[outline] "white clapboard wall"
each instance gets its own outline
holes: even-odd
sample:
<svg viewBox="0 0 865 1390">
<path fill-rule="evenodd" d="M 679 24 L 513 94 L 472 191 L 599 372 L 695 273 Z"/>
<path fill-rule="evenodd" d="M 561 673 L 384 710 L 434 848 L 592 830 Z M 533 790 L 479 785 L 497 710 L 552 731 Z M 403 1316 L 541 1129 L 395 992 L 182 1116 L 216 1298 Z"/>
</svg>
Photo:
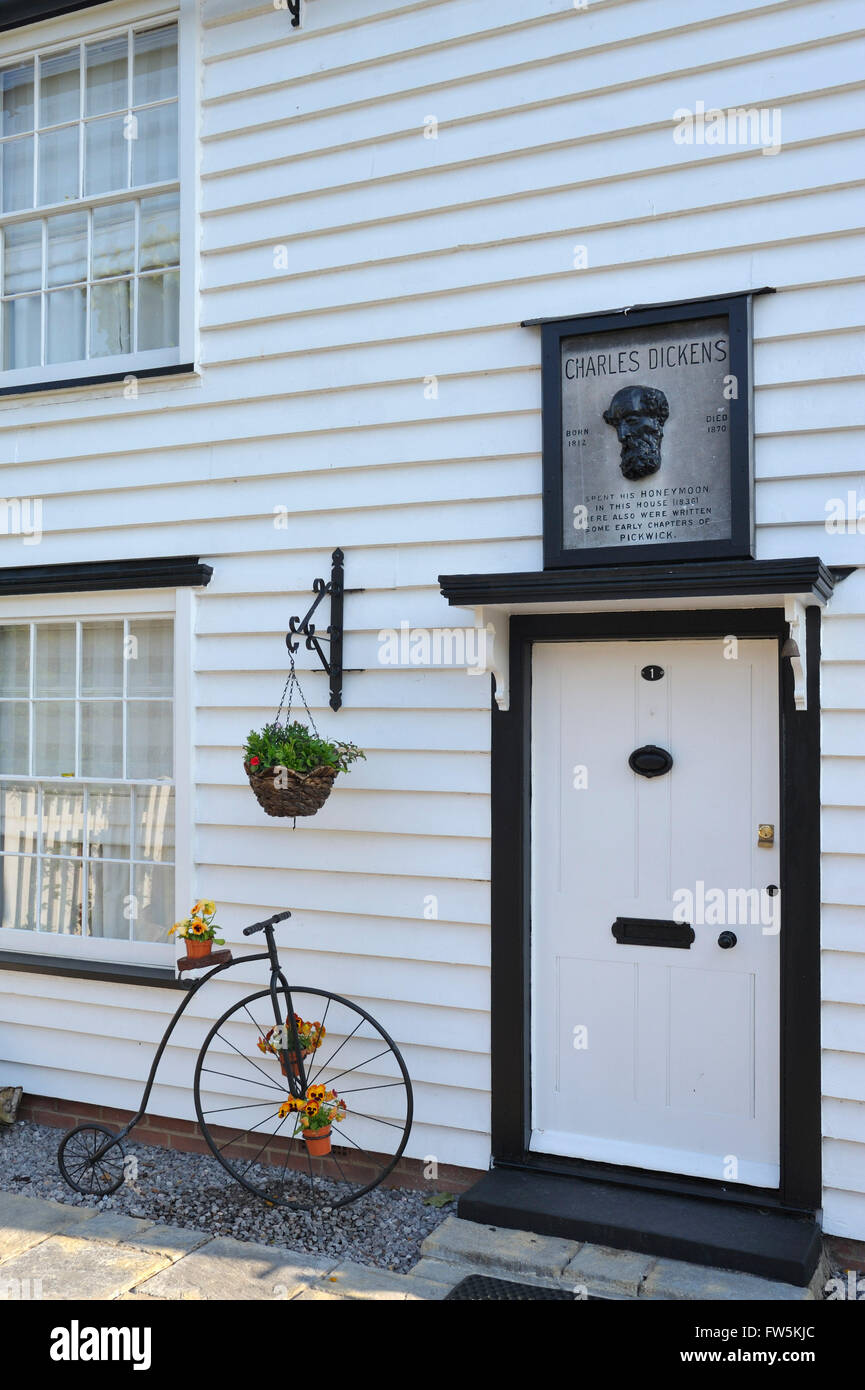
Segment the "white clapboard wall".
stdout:
<svg viewBox="0 0 865 1390">
<path fill-rule="evenodd" d="M 109 387 L 0 401 L 0 494 L 44 496 L 46 535 L 37 553 L 0 536 L 0 564 L 196 553 L 215 568 L 197 608 L 194 651 L 195 890 L 218 900 L 231 930 L 283 904 L 296 910 L 285 959 L 293 976 L 350 993 L 379 1015 L 404 1049 L 418 1092 L 412 1154 L 486 1167 L 489 1046 L 488 682 L 461 672 L 387 668 L 378 663 L 380 628 L 468 623 L 438 597 L 437 574 L 541 566 L 539 340 L 519 320 L 773 285 L 780 293 L 755 301 L 758 557 L 817 554 L 833 565 L 865 563 L 865 536 L 825 530 L 827 500 L 863 490 L 863 265 L 862 14 L 859 0 L 734 4 L 732 0 L 589 0 L 305 0 L 302 30 L 268 0 L 202 0 L 201 380 L 142 386 L 136 402 Z M 865 570 L 840 586 L 823 634 L 825 1221 L 829 1231 L 865 1236 Z M 284 676 L 283 634 L 337 544 L 347 552 L 347 638 L 344 710 L 331 714 L 323 674 L 304 682 L 323 729 L 366 746 L 370 758 L 343 780 L 322 813 L 293 833 L 260 812 L 246 786 L 237 748 L 248 728 L 272 713 Z M 0 971 L 3 1075 L 35 1092 L 132 1107 L 174 995 L 150 989 Z M 675 144 L 672 112 L 702 100 L 707 108 L 760 105 L 782 111 L 783 151 Z M 151 1109 L 188 1116 L 194 1047 L 232 987 L 217 985 L 169 1049 Z"/>
</svg>

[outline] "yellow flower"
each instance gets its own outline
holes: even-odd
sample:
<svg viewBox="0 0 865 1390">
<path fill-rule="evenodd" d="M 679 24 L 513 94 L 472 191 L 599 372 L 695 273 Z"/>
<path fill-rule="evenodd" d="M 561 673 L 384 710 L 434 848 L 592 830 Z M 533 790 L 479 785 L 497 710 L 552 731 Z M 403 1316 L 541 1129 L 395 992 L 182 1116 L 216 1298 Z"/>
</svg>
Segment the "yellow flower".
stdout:
<svg viewBox="0 0 865 1390">
<path fill-rule="evenodd" d="M 316 1100 L 323 1100 L 326 1096 L 326 1086 L 318 1084 L 320 1085 L 313 1085 L 308 1088 L 308 1098 Z"/>
</svg>

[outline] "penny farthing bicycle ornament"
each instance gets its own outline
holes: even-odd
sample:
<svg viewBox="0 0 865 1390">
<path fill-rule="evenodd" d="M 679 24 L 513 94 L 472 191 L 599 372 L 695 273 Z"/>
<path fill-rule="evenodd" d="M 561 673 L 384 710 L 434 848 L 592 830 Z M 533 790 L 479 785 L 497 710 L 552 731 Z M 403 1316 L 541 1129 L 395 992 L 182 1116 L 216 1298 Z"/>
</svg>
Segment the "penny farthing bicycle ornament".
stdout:
<svg viewBox="0 0 865 1390">
<path fill-rule="evenodd" d="M 244 929 L 244 937 L 264 932 L 266 951 L 234 959 L 229 949 L 178 962 L 181 973 L 204 967 L 208 972 L 196 980 L 182 980 L 187 990 L 158 1045 L 137 1113 L 119 1133 L 95 1123 L 78 1125 L 63 1136 L 58 1153 L 60 1172 L 76 1193 L 100 1198 L 116 1191 L 125 1181 L 124 1142 L 146 1111 L 160 1062 L 173 1032 L 190 1003 L 210 980 L 240 966 L 266 961 L 270 971 L 267 986 L 237 1000 L 213 1023 L 198 1056 L 194 1076 L 194 1103 L 200 1129 L 214 1158 L 248 1191 L 272 1206 L 309 1211 L 340 1209 L 371 1191 L 391 1173 L 406 1148 L 412 1124 L 413 1100 L 410 1077 L 400 1051 L 386 1030 L 363 1007 L 327 989 L 290 985 L 280 965 L 274 927 L 292 915 L 285 910 Z"/>
</svg>

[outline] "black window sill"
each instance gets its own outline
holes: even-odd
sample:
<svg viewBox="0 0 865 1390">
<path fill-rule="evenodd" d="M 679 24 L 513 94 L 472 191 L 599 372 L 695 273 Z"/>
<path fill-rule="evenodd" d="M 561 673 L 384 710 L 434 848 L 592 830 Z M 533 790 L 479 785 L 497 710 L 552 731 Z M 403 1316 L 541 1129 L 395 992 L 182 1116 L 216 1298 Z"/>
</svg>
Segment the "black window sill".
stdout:
<svg viewBox="0 0 865 1390">
<path fill-rule="evenodd" d="M 78 959 L 68 956 L 58 956 L 14 950 L 0 950 L 0 970 L 7 970 L 84 979 L 93 979 L 113 983 L 131 984 L 173 989 L 185 989 L 184 983 L 177 978 L 173 968 Z"/>
<path fill-rule="evenodd" d="M 30 395 L 37 393 L 48 393 L 124 382 L 129 378 L 134 378 L 138 381 L 194 374 L 196 366 L 192 363 L 156 367 L 147 368 L 136 371 L 132 368 L 122 371 L 99 375 L 27 383 L 14 386 L 2 386 L 3 374 L 0 372 L 0 398 Z M 33 215 L 38 216 L 38 209 Z"/>
</svg>

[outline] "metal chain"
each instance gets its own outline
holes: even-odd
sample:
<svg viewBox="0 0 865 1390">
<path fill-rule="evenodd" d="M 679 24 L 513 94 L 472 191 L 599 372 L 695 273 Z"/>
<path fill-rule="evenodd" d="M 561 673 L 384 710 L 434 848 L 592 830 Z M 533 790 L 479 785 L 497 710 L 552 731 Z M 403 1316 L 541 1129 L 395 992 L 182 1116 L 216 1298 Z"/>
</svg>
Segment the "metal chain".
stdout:
<svg viewBox="0 0 865 1390">
<path fill-rule="evenodd" d="M 283 691 L 279 706 L 277 710 L 274 722 L 278 723 L 288 694 L 288 703 L 286 709 L 286 723 L 290 722 L 293 694 L 294 688 L 302 702 L 309 720 L 310 725 L 316 738 L 320 737 L 311 711 L 308 705 L 295 669 L 295 662 L 293 653 L 289 651 L 290 672 Z"/>
</svg>

